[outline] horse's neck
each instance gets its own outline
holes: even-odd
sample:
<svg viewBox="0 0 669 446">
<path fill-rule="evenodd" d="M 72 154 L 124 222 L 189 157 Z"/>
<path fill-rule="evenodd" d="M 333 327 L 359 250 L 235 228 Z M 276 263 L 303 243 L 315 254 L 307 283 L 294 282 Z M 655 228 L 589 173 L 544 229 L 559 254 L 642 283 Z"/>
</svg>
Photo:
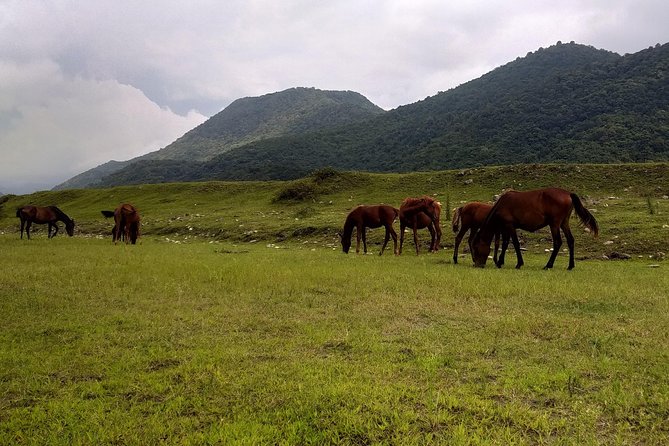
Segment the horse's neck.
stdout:
<svg viewBox="0 0 669 446">
<path fill-rule="evenodd" d="M 404 214 L 409 216 L 413 216 L 421 212 L 425 212 L 426 214 L 430 215 L 428 212 L 428 206 L 424 203 L 418 203 L 416 204 L 410 205 L 405 207 L 403 211 L 404 211 Z"/>
<path fill-rule="evenodd" d="M 346 238 L 346 237 L 350 237 L 352 234 L 353 229 L 356 225 L 355 221 L 351 218 L 347 218 L 345 222 L 344 229 L 343 237 Z"/>
<path fill-rule="evenodd" d="M 502 228 L 500 221 L 496 217 L 496 215 L 492 214 L 487 217 L 481 226 L 480 231 L 480 237 L 487 243 L 491 242 L 495 234 L 500 232 Z"/>
<path fill-rule="evenodd" d="M 424 205 L 425 204 L 419 203 L 415 204 L 409 205 L 403 209 L 405 214 L 414 214 L 419 212 L 423 209 Z"/>
<path fill-rule="evenodd" d="M 71 223 L 71 219 L 63 212 L 58 208 L 54 206 L 52 209 L 55 213 L 57 217 L 57 221 L 61 221 L 67 224 Z"/>
</svg>

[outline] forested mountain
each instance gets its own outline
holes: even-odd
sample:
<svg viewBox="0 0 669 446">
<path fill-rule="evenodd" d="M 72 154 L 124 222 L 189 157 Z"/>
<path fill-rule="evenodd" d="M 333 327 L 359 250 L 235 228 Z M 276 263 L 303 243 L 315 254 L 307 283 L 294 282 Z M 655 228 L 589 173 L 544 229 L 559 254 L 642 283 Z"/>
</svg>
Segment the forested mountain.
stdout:
<svg viewBox="0 0 669 446">
<path fill-rule="evenodd" d="M 287 179 L 303 176 L 316 169 L 327 166 L 339 169 L 390 172 L 447 169 L 486 165 L 559 162 L 586 163 L 636 162 L 669 159 L 669 44 L 622 56 L 611 52 L 573 43 L 559 43 L 553 46 L 530 53 L 465 84 L 421 101 L 344 126 L 316 131 L 298 132 L 274 138 L 265 138 L 238 147 L 205 161 L 175 163 L 164 160 L 140 160 L 106 177 L 100 184 L 106 186 L 129 183 L 218 179 Z"/>
<path fill-rule="evenodd" d="M 204 161 L 240 146 L 265 139 L 312 132 L 359 122 L 383 113 L 383 109 L 375 105 L 358 93 L 347 91 L 324 91 L 313 88 L 293 88 L 284 91 L 251 98 L 244 98 L 236 100 L 223 110 L 164 148 L 129 161 L 111 161 L 74 177 L 53 189 L 59 189 L 94 186 L 104 177 L 129 165 L 139 161 L 156 160 L 168 161 L 166 165 L 171 171 L 183 161 Z M 173 172 L 177 177 L 181 172 Z M 166 172 L 166 178 L 172 175 Z"/>
</svg>

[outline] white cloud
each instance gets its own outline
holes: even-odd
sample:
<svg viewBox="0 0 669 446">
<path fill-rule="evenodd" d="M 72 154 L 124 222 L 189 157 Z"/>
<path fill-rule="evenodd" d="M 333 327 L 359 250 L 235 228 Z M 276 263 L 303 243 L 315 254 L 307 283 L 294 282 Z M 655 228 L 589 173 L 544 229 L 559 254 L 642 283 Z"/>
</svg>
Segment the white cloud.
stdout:
<svg viewBox="0 0 669 446">
<path fill-rule="evenodd" d="M 72 0 L 7 0 L 0 3 L 0 159 L 13 163 L 11 167 L 0 167 L 0 192 L 9 184 L 5 176 L 24 167 L 20 152 L 35 155 L 34 169 L 49 170 L 57 160 L 68 160 L 61 168 L 85 169 L 113 158 L 122 159 L 162 147 L 237 98 L 255 96 L 298 86 L 357 91 L 387 109 L 410 103 L 466 82 L 531 51 L 562 41 L 574 41 L 624 54 L 669 41 L 669 3 L 662 0 L 520 0 L 511 2 L 498 0 L 385 0 L 317 2 L 309 0 L 194 0 L 190 1 Z M 48 176 L 54 184 L 63 178 Z"/>
<path fill-rule="evenodd" d="M 100 81 L 64 76 L 57 65 L 50 61 L 41 61 L 23 65 L 0 63 L 0 84 L 6 88 L 0 100 L 0 116 L 4 116 L 0 138 L 0 191 L 7 193 L 35 187 L 48 188 L 75 175 L 112 159 L 126 160 L 165 146 L 207 118 L 194 112 L 182 117 L 150 101 L 136 88 L 110 80 Z"/>
</svg>

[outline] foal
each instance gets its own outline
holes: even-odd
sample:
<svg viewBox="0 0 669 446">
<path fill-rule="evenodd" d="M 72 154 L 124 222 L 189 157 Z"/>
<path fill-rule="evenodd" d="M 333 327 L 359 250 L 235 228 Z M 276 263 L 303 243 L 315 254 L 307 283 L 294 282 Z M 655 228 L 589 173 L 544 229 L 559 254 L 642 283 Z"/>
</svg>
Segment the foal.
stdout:
<svg viewBox="0 0 669 446">
<path fill-rule="evenodd" d="M 360 252 L 360 242 L 362 238 L 364 253 L 367 254 L 366 233 L 366 228 L 377 228 L 383 226 L 385 229 L 385 237 L 380 254 L 381 256 L 391 236 L 393 238 L 394 246 L 394 253 L 398 255 L 397 244 L 397 235 L 392 225 L 399 214 L 399 210 L 389 205 L 360 205 L 353 209 L 348 215 L 344 223 L 343 234 L 339 234 L 341 241 L 343 252 L 348 254 L 351 244 L 351 239 L 353 228 L 356 228 L 356 253 Z"/>
</svg>

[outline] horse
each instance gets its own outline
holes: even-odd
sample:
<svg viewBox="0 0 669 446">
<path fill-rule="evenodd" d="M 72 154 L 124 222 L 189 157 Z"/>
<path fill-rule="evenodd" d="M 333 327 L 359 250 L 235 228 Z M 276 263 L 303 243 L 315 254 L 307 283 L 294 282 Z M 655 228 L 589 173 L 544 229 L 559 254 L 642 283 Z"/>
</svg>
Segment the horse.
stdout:
<svg viewBox="0 0 669 446">
<path fill-rule="evenodd" d="M 30 228 L 33 223 L 40 224 L 48 224 L 48 238 L 55 237 L 59 229 L 57 222 L 61 221 L 65 224 L 65 228 L 68 236 L 73 236 L 75 223 L 74 220 L 69 218 L 65 213 L 55 206 L 42 207 L 29 205 L 17 209 L 16 215 L 20 220 L 20 226 L 21 240 L 23 237 L 24 226 L 28 239 L 30 239 Z M 52 235 L 51 231 L 53 227 L 55 230 Z"/>
<path fill-rule="evenodd" d="M 135 244 L 140 235 L 140 216 L 138 211 L 133 205 L 126 203 L 120 205 L 113 211 L 104 210 L 100 212 L 107 218 L 114 218 L 115 224 L 112 233 L 112 241 L 116 244 L 119 240 L 123 238 L 126 244 L 129 243 Z"/>
<path fill-rule="evenodd" d="M 397 235 L 393 227 L 393 223 L 399 214 L 399 210 L 389 205 L 360 205 L 353 209 L 348 215 L 345 220 L 343 231 L 340 235 L 343 253 L 348 253 L 351 245 L 351 239 L 353 228 L 356 228 L 357 241 L 356 248 L 356 255 L 360 250 L 360 242 L 362 238 L 365 255 L 367 253 L 366 236 L 366 228 L 377 228 L 383 226 L 385 229 L 385 238 L 379 255 L 382 255 L 391 235 L 394 243 L 394 253 L 398 255 L 397 244 Z"/>
<path fill-rule="evenodd" d="M 469 231 L 470 235 L 468 239 L 468 244 L 471 253 L 472 242 L 474 235 L 484 222 L 490 210 L 493 206 L 490 204 L 479 202 L 470 202 L 454 210 L 452 221 L 452 229 L 455 234 L 456 232 L 453 259 L 454 264 L 458 264 L 458 252 L 459 246 L 465 234 Z M 495 241 L 494 258 L 494 262 L 497 263 L 500 236 L 498 232 L 494 236 Z"/>
<path fill-rule="evenodd" d="M 568 270 L 574 269 L 574 239 L 569 226 L 569 219 L 574 209 L 582 224 L 590 230 L 594 236 L 598 237 L 599 227 L 595 218 L 583 205 L 579 197 L 574 193 L 558 188 L 547 188 L 522 192 L 516 191 L 509 191 L 503 194 L 491 209 L 481 228 L 476 234 L 472 242 L 472 256 L 476 267 L 484 267 L 490 250 L 490 245 L 493 235 L 497 232 L 502 232 L 503 236 L 502 249 L 497 264 L 498 268 L 503 265 L 509 237 L 511 236 L 518 259 L 517 270 L 523 265 L 519 242 L 515 230 L 521 229 L 533 232 L 546 226 L 550 227 L 553 244 L 553 249 L 549 259 L 544 269 L 552 268 L 562 242 L 560 230 L 565 234 L 569 251 L 569 261 Z"/>
<path fill-rule="evenodd" d="M 440 225 L 441 203 L 428 196 L 424 196 L 419 198 L 406 198 L 401 204 L 399 209 L 400 227 L 400 242 L 399 253 L 402 253 L 404 237 L 404 232 L 406 227 L 411 227 L 413 231 L 416 254 L 419 255 L 419 246 L 417 234 L 418 229 L 427 228 L 431 236 L 430 252 L 438 252 L 442 233 Z"/>
</svg>

